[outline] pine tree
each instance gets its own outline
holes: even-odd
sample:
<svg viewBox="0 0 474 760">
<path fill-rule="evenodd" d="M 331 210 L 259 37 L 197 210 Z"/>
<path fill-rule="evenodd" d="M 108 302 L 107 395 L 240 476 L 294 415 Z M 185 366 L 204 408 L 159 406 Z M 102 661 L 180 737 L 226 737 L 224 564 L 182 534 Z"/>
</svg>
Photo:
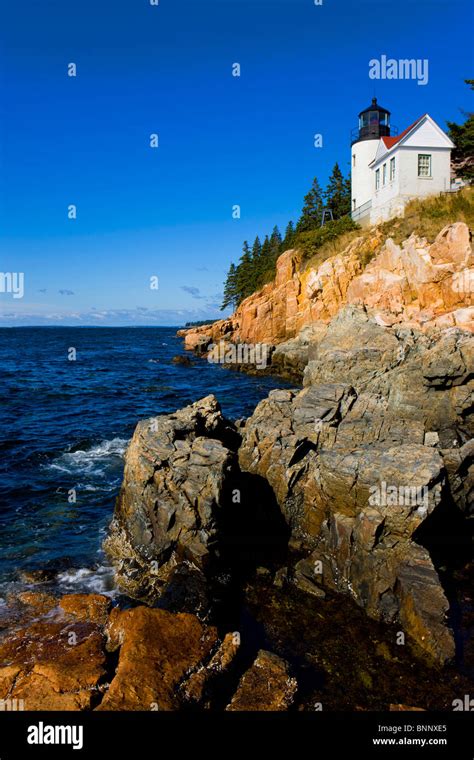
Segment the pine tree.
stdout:
<svg viewBox="0 0 474 760">
<path fill-rule="evenodd" d="M 264 269 L 268 263 L 268 259 L 271 248 L 270 244 L 270 240 L 268 235 L 266 235 L 262 246 L 261 253 L 261 260 L 263 267 Z"/>
<path fill-rule="evenodd" d="M 220 310 L 224 310 L 230 306 L 234 309 L 238 303 L 237 280 L 237 267 L 231 262 L 224 286 L 223 302 Z"/>
<path fill-rule="evenodd" d="M 269 252 L 267 272 L 270 269 L 272 273 L 274 272 L 276 263 L 281 251 L 282 237 L 277 225 L 275 226 L 272 232 L 269 243 Z"/>
<path fill-rule="evenodd" d="M 268 265 L 268 236 L 266 236 L 262 245 L 258 237 L 256 240 L 256 244 L 258 240 L 258 245 L 256 248 L 254 259 L 254 290 L 258 289 L 263 279 L 264 274 Z"/>
<path fill-rule="evenodd" d="M 280 247 L 281 252 L 292 248 L 295 237 L 295 232 L 294 225 L 292 221 L 290 221 L 287 226 L 285 232 L 285 236 Z"/>
<path fill-rule="evenodd" d="M 251 250 L 252 272 L 252 278 L 255 285 L 258 280 L 259 272 L 261 268 L 262 264 L 261 258 L 262 256 L 262 246 L 258 234 L 255 239 Z"/>
<path fill-rule="evenodd" d="M 236 275 L 236 291 L 238 302 L 239 303 L 254 291 L 254 264 L 252 260 L 252 254 L 246 240 L 243 245 L 243 252 L 238 265 Z"/>
<path fill-rule="evenodd" d="M 304 205 L 302 210 L 302 214 L 297 224 L 297 231 L 302 232 L 317 228 L 321 225 L 322 208 L 324 207 L 323 194 L 317 178 L 314 179 L 310 190 L 304 199 Z"/>
<path fill-rule="evenodd" d="M 278 227 L 279 226 L 275 225 L 272 231 L 272 233 L 270 239 L 272 243 L 272 244 L 276 244 L 280 245 L 282 241 L 282 237 Z"/>
<path fill-rule="evenodd" d="M 350 203 L 351 192 L 349 180 L 345 179 L 337 162 L 333 168 L 325 193 L 325 205 L 332 210 L 334 219 L 338 219 L 343 216 L 349 213 L 351 208 Z"/>
<path fill-rule="evenodd" d="M 261 254 L 262 246 L 259 236 L 257 235 L 254 241 L 251 252 L 252 260 L 256 262 L 259 258 Z"/>
</svg>

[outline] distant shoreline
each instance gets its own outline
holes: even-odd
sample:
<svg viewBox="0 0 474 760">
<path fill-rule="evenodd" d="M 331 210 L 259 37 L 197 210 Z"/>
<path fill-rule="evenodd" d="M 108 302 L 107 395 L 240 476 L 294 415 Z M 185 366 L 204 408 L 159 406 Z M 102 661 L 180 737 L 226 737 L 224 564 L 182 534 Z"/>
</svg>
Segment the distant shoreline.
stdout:
<svg viewBox="0 0 474 760">
<path fill-rule="evenodd" d="M 119 325 L 73 325 L 65 324 L 63 325 L 0 325 L 0 329 L 81 329 L 145 329 L 188 329 L 183 325 Z"/>
</svg>

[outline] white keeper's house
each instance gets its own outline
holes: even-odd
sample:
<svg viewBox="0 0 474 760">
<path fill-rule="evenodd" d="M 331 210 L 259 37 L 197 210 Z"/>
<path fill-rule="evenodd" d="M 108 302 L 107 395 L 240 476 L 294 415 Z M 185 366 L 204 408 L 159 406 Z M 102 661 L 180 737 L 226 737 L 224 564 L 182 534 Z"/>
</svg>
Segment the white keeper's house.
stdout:
<svg viewBox="0 0 474 760">
<path fill-rule="evenodd" d="M 390 120 L 390 112 L 378 105 L 375 97 L 371 105 L 359 114 L 359 127 L 352 133 L 351 156 L 351 184 L 352 218 L 360 224 L 373 224 L 402 214 L 408 200 L 438 194 L 452 189 L 451 176 L 451 151 L 455 146 L 446 134 L 428 114 L 423 115 L 401 133 L 393 135 Z"/>
</svg>

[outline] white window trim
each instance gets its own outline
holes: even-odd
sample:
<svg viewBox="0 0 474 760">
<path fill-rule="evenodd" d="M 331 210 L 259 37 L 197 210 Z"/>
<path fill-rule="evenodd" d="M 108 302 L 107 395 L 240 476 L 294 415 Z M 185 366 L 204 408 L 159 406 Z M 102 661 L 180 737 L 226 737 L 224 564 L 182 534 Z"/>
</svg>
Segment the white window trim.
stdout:
<svg viewBox="0 0 474 760">
<path fill-rule="evenodd" d="M 390 160 L 390 171 L 389 175 L 390 179 L 390 183 L 394 181 L 396 176 L 396 160 L 393 156 Z"/>
<path fill-rule="evenodd" d="M 419 179 L 428 180 L 433 179 L 432 170 L 432 154 L 418 154 L 417 159 L 417 173 Z M 429 158 L 428 170 L 429 168 L 429 174 L 420 174 L 420 158 Z"/>
</svg>

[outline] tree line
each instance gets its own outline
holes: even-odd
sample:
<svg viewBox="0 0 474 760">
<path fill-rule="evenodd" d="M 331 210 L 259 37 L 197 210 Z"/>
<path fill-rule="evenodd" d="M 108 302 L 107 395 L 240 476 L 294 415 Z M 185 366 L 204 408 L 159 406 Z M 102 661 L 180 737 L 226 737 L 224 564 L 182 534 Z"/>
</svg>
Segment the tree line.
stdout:
<svg viewBox="0 0 474 760">
<path fill-rule="evenodd" d="M 231 263 L 225 282 L 222 310 L 230 306 L 235 309 L 244 299 L 273 279 L 277 259 L 282 252 L 290 248 L 300 247 L 308 251 L 313 251 L 326 241 L 355 226 L 349 216 L 351 206 L 350 179 L 344 177 L 336 162 L 324 192 L 316 177 L 304 200 L 301 215 L 297 223 L 289 222 L 282 237 L 277 225 L 262 241 L 257 235 L 252 245 L 245 241 L 239 263 Z M 452 155 L 452 159 L 457 175 L 469 182 L 474 181 L 474 115 L 470 112 L 462 112 L 466 118 L 463 124 L 448 122 L 448 133 L 455 145 Z M 331 208 L 335 222 L 329 222 L 321 229 L 323 208 Z M 474 80 L 466 79 L 466 84 L 474 90 Z"/>
<path fill-rule="evenodd" d="M 452 152 L 452 164 L 457 176 L 471 183 L 474 181 L 474 113 L 462 111 L 466 118 L 463 124 L 458 124 L 455 122 L 447 122 L 449 136 L 452 140 L 455 146 Z M 474 88 L 474 79 L 468 79 L 464 82 L 473 90 Z"/>
<path fill-rule="evenodd" d="M 237 264 L 231 263 L 225 282 L 223 302 L 221 308 L 223 310 L 230 306 L 235 309 L 242 301 L 272 279 L 275 275 L 276 261 L 283 251 L 298 246 L 298 238 L 303 234 L 321 228 L 323 209 L 331 209 L 335 221 L 350 213 L 350 179 L 343 176 L 338 163 L 336 163 L 329 178 L 327 188 L 323 191 L 316 177 L 314 179 L 310 189 L 304 198 L 304 202 L 300 218 L 295 225 L 293 221 L 289 222 L 282 237 L 277 225 L 262 241 L 258 235 L 252 245 L 244 240 L 241 258 Z"/>
</svg>

